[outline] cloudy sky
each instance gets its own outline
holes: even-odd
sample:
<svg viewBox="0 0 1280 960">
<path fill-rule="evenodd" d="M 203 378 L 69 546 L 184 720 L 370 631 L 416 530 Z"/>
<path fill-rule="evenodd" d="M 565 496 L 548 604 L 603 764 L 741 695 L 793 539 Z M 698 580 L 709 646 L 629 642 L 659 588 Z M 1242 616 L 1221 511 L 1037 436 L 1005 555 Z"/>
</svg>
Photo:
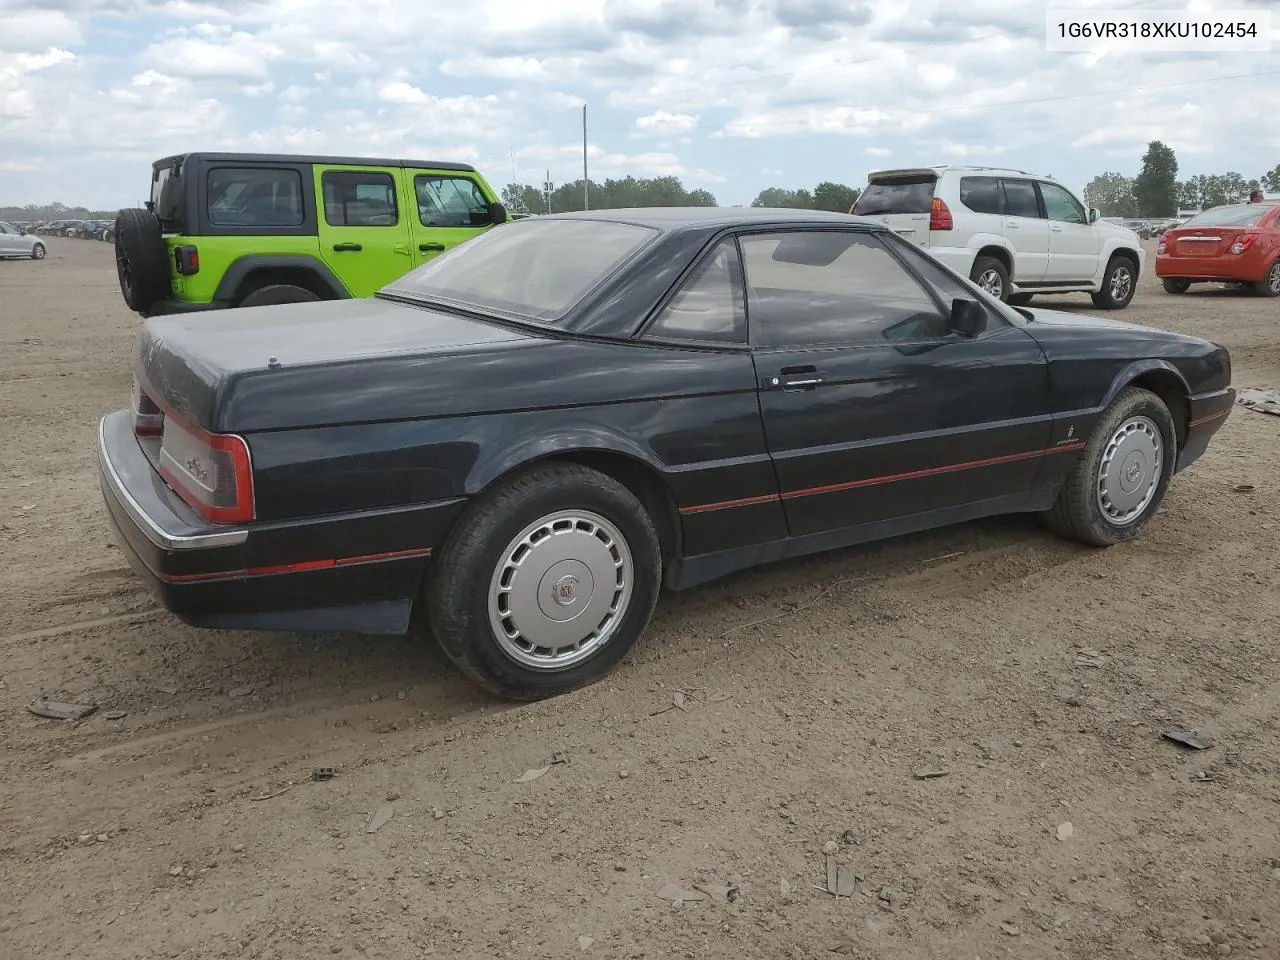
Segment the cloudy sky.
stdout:
<svg viewBox="0 0 1280 960">
<path fill-rule="evenodd" d="M 390 155 L 473 162 L 499 187 L 512 179 L 538 183 L 547 167 L 556 183 L 581 176 L 581 104 L 588 104 L 591 177 L 675 175 L 728 203 L 748 203 L 764 186 L 810 186 L 824 178 L 860 185 L 871 168 L 951 162 L 1004 164 L 1056 175 L 1077 188 L 1102 169 L 1136 172 L 1146 141 L 1160 138 L 1175 148 L 1183 174 L 1235 170 L 1250 178 L 1280 162 L 1280 59 L 1275 53 L 1153 54 L 1046 53 L 1044 2 L 1009 0 L 474 0 L 456 3 L 380 0 L 0 0 L 0 204 L 54 201 L 107 208 L 135 203 L 146 194 L 151 159 L 197 149 Z M 1068 6 L 1142 10 L 1270 8 L 1280 28 L 1280 0 L 1074 0 Z"/>
</svg>

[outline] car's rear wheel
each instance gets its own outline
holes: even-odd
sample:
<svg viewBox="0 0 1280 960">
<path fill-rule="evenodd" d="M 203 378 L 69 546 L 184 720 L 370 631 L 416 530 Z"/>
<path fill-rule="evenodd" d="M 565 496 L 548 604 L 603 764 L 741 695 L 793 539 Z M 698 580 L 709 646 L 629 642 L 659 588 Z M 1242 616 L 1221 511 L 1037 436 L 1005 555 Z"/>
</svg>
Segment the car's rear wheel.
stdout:
<svg viewBox="0 0 1280 960">
<path fill-rule="evenodd" d="M 630 650 L 649 622 L 660 589 L 661 551 L 653 521 L 639 500 L 623 485 L 601 473 L 576 464 L 548 463 L 517 474 L 472 504 L 434 558 L 424 595 L 427 624 L 446 654 L 471 679 L 492 692 L 511 699 L 534 700 L 558 695 L 594 682 L 614 668 Z"/>
<path fill-rule="evenodd" d="M 171 290 L 168 253 L 158 219 L 148 209 L 128 208 L 119 211 L 116 222 L 115 252 L 120 289 L 126 304 L 135 312 L 147 314 L 157 301 L 167 298 Z"/>
<path fill-rule="evenodd" d="M 1172 294 L 1182 294 L 1188 291 L 1191 284 L 1189 280 L 1180 278 L 1163 278 L 1162 283 L 1163 287 L 1166 292 Z"/>
<path fill-rule="evenodd" d="M 236 305 L 243 307 L 252 307 L 279 304 L 320 301 L 321 297 L 313 291 L 299 286 L 288 284 L 272 284 L 257 289 L 244 296 Z"/>
<path fill-rule="evenodd" d="M 1099 291 L 1091 295 L 1094 305 L 1100 308 L 1109 310 L 1122 309 L 1130 303 L 1136 291 L 1137 267 L 1133 260 L 1126 256 L 1116 255 L 1110 260 Z"/>
<path fill-rule="evenodd" d="M 46 254 L 46 249 L 43 243 L 38 242 L 33 245 L 31 253 L 31 259 L 36 260 L 41 260 L 45 258 Z"/>
<path fill-rule="evenodd" d="M 971 280 L 987 293 L 994 297 L 1003 301 L 1007 299 L 1009 287 L 1009 274 L 1007 269 L 1001 261 L 993 257 L 987 256 L 981 256 L 975 260 L 971 273 Z"/>
<path fill-rule="evenodd" d="M 1141 388 L 1125 388 L 1107 409 L 1063 485 L 1055 505 L 1045 518 L 1058 534 L 1092 546 L 1105 547 L 1133 539 L 1141 532 L 1162 503 L 1177 455 L 1177 440 L 1174 422 L 1167 406 L 1157 395 Z"/>
<path fill-rule="evenodd" d="M 1273 297 L 1280 296 L 1280 258 L 1271 264 L 1264 278 L 1253 285 L 1255 292 L 1262 296 Z"/>
</svg>

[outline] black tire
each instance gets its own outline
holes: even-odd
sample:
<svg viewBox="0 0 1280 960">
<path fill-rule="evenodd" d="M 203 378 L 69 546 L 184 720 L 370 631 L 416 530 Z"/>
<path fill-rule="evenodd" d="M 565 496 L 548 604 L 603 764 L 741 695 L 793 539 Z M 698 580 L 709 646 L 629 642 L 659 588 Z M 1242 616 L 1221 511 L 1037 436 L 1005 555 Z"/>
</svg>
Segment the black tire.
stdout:
<svg viewBox="0 0 1280 960">
<path fill-rule="evenodd" d="M 1092 301 L 1096 307 L 1108 310 L 1122 309 L 1128 306 L 1136 292 L 1138 276 L 1138 265 L 1128 256 L 1118 254 L 1113 256 L 1109 262 L 1103 278 L 1101 291 L 1091 294 Z"/>
<path fill-rule="evenodd" d="M 1032 302 L 1034 294 L 1030 293 L 1014 293 L 1009 295 L 1006 302 L 1012 306 L 1026 306 Z"/>
<path fill-rule="evenodd" d="M 1275 297 L 1280 296 L 1280 258 L 1271 264 L 1265 277 L 1252 285 L 1254 292 L 1260 296 L 1269 297 Z"/>
<path fill-rule="evenodd" d="M 1163 501 L 1177 456 L 1177 442 L 1175 426 L 1168 408 L 1159 397 L 1147 390 L 1131 387 L 1122 391 L 1105 411 L 1079 459 L 1065 480 L 1055 505 L 1045 516 L 1048 525 L 1061 536 L 1092 546 L 1105 547 L 1132 540 L 1144 529 Z M 1147 423 L 1155 426 L 1160 437 L 1160 466 L 1153 494 L 1132 519 L 1122 518 L 1118 523 L 1103 510 L 1099 491 L 1101 470 L 1113 439 L 1122 426 L 1142 417 Z"/>
<path fill-rule="evenodd" d="M 44 244 L 40 242 L 37 242 L 32 246 L 31 259 L 36 260 L 43 260 L 46 255 L 46 248 Z"/>
<path fill-rule="evenodd" d="M 512 476 L 469 506 L 433 559 L 423 595 L 425 621 L 445 653 L 467 677 L 491 692 L 510 699 L 529 701 L 555 696 L 583 687 L 608 674 L 627 654 L 649 623 L 660 589 L 662 554 L 654 524 L 641 502 L 623 485 L 603 474 L 576 464 L 550 461 Z M 602 645 L 577 662 L 553 669 L 526 665 L 504 650 L 490 621 L 490 591 L 512 544 L 524 531 L 561 511 L 587 512 L 607 521 L 617 531 L 631 557 L 631 596 L 613 632 Z M 532 595 L 541 610 L 544 599 L 536 589 Z M 504 623 L 516 624 L 515 614 Z"/>
<path fill-rule="evenodd" d="M 320 301 L 321 297 L 309 289 L 289 284 L 270 284 L 252 291 L 241 299 L 236 305 L 240 307 L 251 307 L 280 304 Z"/>
<path fill-rule="evenodd" d="M 1187 292 L 1191 285 L 1190 280 L 1179 278 L 1163 278 L 1162 284 L 1165 291 L 1170 294 L 1179 295 Z"/>
<path fill-rule="evenodd" d="M 158 219 L 149 211 L 138 207 L 119 210 L 115 226 L 115 249 L 119 284 L 123 298 L 131 310 L 146 315 L 158 301 L 168 298 L 171 290 L 168 254 Z"/>
<path fill-rule="evenodd" d="M 1009 294 L 1009 273 L 1002 262 L 994 257 L 986 256 L 980 256 L 975 260 L 971 273 L 971 280 L 1002 301 L 1007 301 Z M 999 288 L 998 292 L 989 288 L 998 282 Z M 988 276 L 988 282 L 984 283 L 982 278 Z"/>
</svg>

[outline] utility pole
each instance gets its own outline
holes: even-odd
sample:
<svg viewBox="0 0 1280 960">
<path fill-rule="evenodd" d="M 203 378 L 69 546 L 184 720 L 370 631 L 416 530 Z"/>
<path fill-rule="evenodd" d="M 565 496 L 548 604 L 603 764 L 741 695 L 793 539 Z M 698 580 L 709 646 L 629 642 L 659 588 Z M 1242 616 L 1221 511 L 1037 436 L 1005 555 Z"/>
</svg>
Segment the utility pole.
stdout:
<svg viewBox="0 0 1280 960">
<path fill-rule="evenodd" d="M 583 178 L 584 200 L 584 210 L 589 209 L 588 185 L 588 158 L 587 154 L 588 150 L 587 129 L 587 107 L 585 102 L 582 109 L 583 127 Z"/>
</svg>

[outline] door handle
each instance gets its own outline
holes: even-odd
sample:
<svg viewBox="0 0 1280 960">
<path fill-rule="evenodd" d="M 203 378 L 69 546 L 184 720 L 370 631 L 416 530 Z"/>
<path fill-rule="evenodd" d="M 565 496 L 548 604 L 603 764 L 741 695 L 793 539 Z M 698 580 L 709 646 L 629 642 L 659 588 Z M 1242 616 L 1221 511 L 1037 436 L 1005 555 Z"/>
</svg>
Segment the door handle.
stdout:
<svg viewBox="0 0 1280 960">
<path fill-rule="evenodd" d="M 357 252 L 362 250 L 362 245 L 358 243 L 348 242 L 335 244 L 334 243 L 333 250 L 337 252 Z"/>
<path fill-rule="evenodd" d="M 443 252 L 445 249 L 445 245 L 441 243 L 421 243 L 418 247 L 419 251 L 426 253 L 427 252 Z"/>
<path fill-rule="evenodd" d="M 1060 226 L 1055 225 L 1050 227 L 1051 232 L 1061 232 L 1063 228 Z"/>
<path fill-rule="evenodd" d="M 823 381 L 817 374 L 817 367 L 810 365 L 801 366 L 791 366 L 782 368 L 778 376 L 771 378 L 771 386 L 787 390 L 812 390 Z"/>
<path fill-rule="evenodd" d="M 1005 229 L 1017 229 L 1020 227 L 1016 221 L 1006 220 L 1005 223 Z"/>
<path fill-rule="evenodd" d="M 398 254 L 409 255 L 411 253 L 409 244 L 397 244 L 392 247 L 394 253 Z"/>
</svg>

